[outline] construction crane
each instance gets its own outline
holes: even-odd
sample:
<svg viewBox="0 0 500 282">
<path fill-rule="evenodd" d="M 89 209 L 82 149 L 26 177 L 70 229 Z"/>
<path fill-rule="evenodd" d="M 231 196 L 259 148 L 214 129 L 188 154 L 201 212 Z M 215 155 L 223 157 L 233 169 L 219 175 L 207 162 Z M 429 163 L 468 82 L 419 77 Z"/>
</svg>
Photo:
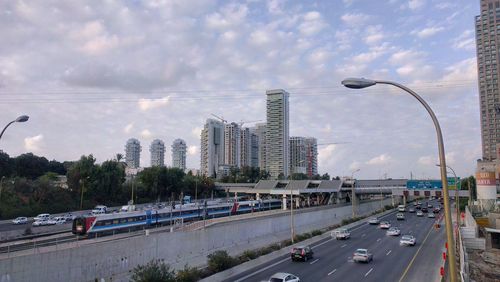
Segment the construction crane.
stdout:
<svg viewBox="0 0 500 282">
<path fill-rule="evenodd" d="M 226 120 L 222 117 L 216 115 L 212 113 L 211 114 L 211 115 L 222 121 L 224 124 L 227 123 L 227 120 Z"/>
<path fill-rule="evenodd" d="M 243 124 L 248 123 L 253 123 L 262 121 L 263 120 L 259 120 L 245 121 L 241 120 L 239 124 L 241 129 L 243 126 Z"/>
</svg>

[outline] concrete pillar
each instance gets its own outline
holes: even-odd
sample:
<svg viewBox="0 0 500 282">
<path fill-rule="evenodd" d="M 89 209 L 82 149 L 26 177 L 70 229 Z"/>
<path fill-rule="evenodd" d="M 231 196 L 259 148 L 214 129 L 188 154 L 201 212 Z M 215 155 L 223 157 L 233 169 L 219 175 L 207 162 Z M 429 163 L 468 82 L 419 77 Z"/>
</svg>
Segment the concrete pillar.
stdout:
<svg viewBox="0 0 500 282">
<path fill-rule="evenodd" d="M 258 193 L 256 193 L 256 200 L 260 200 L 260 194 Z"/>
<path fill-rule="evenodd" d="M 311 204 L 310 199 L 311 201 L 310 196 L 310 194 L 308 194 L 307 199 L 307 205 L 310 206 Z"/>
<path fill-rule="evenodd" d="M 393 208 L 395 206 L 394 195 L 391 195 L 392 204 Z"/>
<path fill-rule="evenodd" d="M 407 199 L 405 194 L 404 196 L 403 194 L 403 205 L 407 206 L 406 205 Z"/>
<path fill-rule="evenodd" d="M 234 192 L 234 198 L 237 199 L 238 195 L 237 197 L 237 192 Z"/>
<path fill-rule="evenodd" d="M 296 207 L 297 209 L 300 208 L 300 197 L 296 197 L 295 200 Z"/>
<path fill-rule="evenodd" d="M 287 210 L 287 195 L 285 194 L 283 194 L 282 199 L 283 203 L 282 201 L 282 208 L 283 210 Z"/>
</svg>

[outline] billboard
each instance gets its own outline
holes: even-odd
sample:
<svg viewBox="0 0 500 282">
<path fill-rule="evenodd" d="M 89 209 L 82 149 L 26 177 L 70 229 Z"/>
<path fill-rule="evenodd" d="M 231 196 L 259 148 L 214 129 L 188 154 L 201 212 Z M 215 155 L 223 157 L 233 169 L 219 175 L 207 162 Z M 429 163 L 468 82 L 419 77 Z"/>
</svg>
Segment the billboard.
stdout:
<svg viewBox="0 0 500 282">
<path fill-rule="evenodd" d="M 407 189 L 416 189 L 420 190 L 437 189 L 442 189 L 442 184 L 441 180 L 408 180 L 406 185 Z"/>
</svg>

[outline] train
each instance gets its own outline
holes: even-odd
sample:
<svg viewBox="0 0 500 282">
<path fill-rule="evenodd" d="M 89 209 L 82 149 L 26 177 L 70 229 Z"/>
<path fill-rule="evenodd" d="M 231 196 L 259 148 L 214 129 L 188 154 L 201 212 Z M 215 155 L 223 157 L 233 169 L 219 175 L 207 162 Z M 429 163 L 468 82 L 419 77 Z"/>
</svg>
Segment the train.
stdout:
<svg viewBox="0 0 500 282">
<path fill-rule="evenodd" d="M 180 220 L 184 223 L 189 222 L 233 215 L 281 208 L 282 202 L 277 199 L 268 199 L 266 200 L 237 201 L 233 202 L 198 205 L 193 204 L 183 205 L 177 205 L 174 207 L 167 207 L 160 209 L 151 209 L 118 213 L 81 216 L 74 219 L 72 227 L 72 233 L 76 235 L 92 238 L 150 228 L 160 226 L 168 226 L 174 224 Z"/>
</svg>

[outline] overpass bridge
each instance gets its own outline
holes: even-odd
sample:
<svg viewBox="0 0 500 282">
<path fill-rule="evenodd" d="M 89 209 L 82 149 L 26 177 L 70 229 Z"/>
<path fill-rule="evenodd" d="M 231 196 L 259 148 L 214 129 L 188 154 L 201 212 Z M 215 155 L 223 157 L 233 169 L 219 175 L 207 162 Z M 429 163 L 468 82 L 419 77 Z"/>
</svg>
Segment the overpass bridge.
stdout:
<svg viewBox="0 0 500 282">
<path fill-rule="evenodd" d="M 230 196 L 231 192 L 234 196 L 249 195 L 257 200 L 263 197 L 272 197 L 281 196 L 286 202 L 286 197 L 293 195 L 297 202 L 297 206 L 302 201 L 308 204 L 326 204 L 346 202 L 352 201 L 352 191 L 354 185 L 354 192 L 355 200 L 373 198 L 381 198 L 390 196 L 401 202 L 405 203 L 408 198 L 419 197 L 438 197 L 442 196 L 442 190 L 430 187 L 426 188 L 408 188 L 408 179 L 384 179 L 382 180 L 279 180 L 261 180 L 257 183 L 215 183 L 215 190 L 224 191 Z M 467 190 L 459 190 L 459 197 L 469 197 L 469 191 Z M 456 190 L 449 190 L 450 198 L 455 196 Z"/>
</svg>

